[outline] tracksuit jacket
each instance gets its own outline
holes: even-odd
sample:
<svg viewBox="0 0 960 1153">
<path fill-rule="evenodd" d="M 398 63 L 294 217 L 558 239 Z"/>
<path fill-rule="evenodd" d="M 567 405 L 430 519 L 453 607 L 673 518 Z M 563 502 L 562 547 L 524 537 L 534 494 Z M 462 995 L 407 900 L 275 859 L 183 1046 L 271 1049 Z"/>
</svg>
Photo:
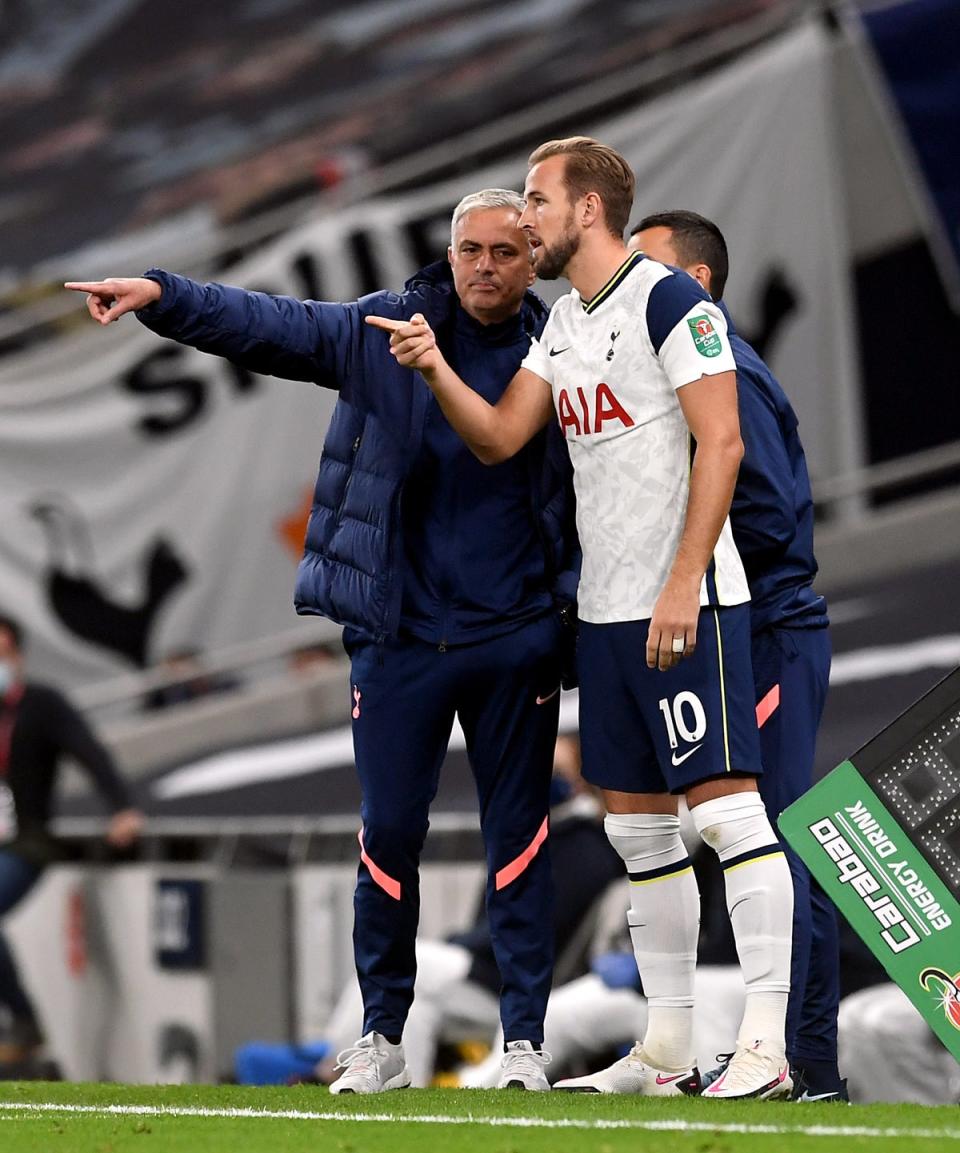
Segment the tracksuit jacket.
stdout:
<svg viewBox="0 0 960 1153">
<path fill-rule="evenodd" d="M 421 452 L 433 398 L 420 374 L 396 364 L 384 333 L 364 324 L 364 317 L 373 314 L 405 319 L 420 311 L 428 320 L 445 355 L 471 345 L 462 339 L 464 327 L 473 326 L 474 366 L 452 361 L 472 386 L 471 368 L 503 387 L 519 363 L 517 343 L 541 333 L 549 310 L 535 294 L 527 292 L 517 323 L 484 327 L 474 323 L 460 307 L 448 263 L 439 262 L 418 272 L 399 294 L 382 290 L 347 304 L 297 300 L 195 281 L 154 268 L 144 274 L 162 285 L 162 299 L 137 313 L 139 320 L 156 333 L 235 361 L 255 372 L 316 383 L 340 392 L 323 447 L 303 556 L 296 580 L 295 602 L 298 613 L 323 615 L 378 642 L 398 635 L 404 591 L 403 503 L 405 486 Z M 579 566 L 569 459 L 558 428 L 552 424 L 529 445 L 523 457 L 532 519 L 538 533 L 547 585 L 558 602 L 575 603 Z M 469 618 L 452 622 L 460 640 L 471 639 Z M 473 533 L 484 532 L 482 520 L 474 520 Z M 439 550 L 457 543 L 433 542 Z M 501 548 L 504 542 L 489 541 L 490 549 Z"/>
</svg>

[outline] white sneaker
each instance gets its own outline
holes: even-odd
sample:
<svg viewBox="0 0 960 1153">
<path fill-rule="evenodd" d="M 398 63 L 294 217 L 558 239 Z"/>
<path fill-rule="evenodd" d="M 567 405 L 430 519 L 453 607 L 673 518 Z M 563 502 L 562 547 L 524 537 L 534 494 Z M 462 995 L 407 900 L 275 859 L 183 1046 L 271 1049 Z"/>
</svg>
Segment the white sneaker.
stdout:
<svg viewBox="0 0 960 1153">
<path fill-rule="evenodd" d="M 738 1045 L 724 1070 L 702 1093 L 704 1097 L 728 1099 L 773 1099 L 790 1096 L 793 1086 L 786 1056 L 759 1040 L 749 1047 Z"/>
<path fill-rule="evenodd" d="M 524 1040 L 507 1042 L 505 1049 L 505 1053 L 501 1063 L 502 1070 L 497 1089 L 512 1088 L 534 1091 L 550 1091 L 551 1087 L 545 1075 L 545 1067 L 552 1059 L 550 1054 L 534 1048 L 531 1042 Z"/>
<path fill-rule="evenodd" d="M 406 1065 L 402 1045 L 389 1043 L 381 1034 L 371 1031 L 354 1045 L 338 1054 L 336 1068 L 345 1070 L 340 1077 L 329 1086 L 330 1093 L 374 1093 L 410 1086 L 411 1076 Z"/>
<path fill-rule="evenodd" d="M 644 1058 L 642 1048 L 638 1042 L 627 1055 L 600 1072 L 588 1076 L 557 1081 L 554 1086 L 555 1090 L 586 1093 L 629 1094 L 653 1096 L 699 1095 L 701 1086 L 699 1071 L 695 1067 L 681 1072 L 663 1070 L 652 1065 Z"/>
</svg>

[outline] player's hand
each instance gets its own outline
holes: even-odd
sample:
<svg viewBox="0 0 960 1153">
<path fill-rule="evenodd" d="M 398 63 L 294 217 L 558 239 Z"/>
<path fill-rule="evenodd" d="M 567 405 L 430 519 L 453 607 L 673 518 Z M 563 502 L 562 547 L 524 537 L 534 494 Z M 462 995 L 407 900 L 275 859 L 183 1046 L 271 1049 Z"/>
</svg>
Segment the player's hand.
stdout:
<svg viewBox="0 0 960 1153">
<path fill-rule="evenodd" d="M 137 809 L 125 809 L 114 813 L 109 823 L 106 834 L 106 841 L 115 848 L 122 849 L 129 847 L 141 834 L 144 823 L 144 815 Z"/>
<path fill-rule="evenodd" d="M 103 281 L 89 282 L 66 282 L 64 287 L 70 290 L 87 293 L 86 304 L 91 317 L 103 326 L 115 321 L 127 312 L 139 310 L 161 299 L 162 289 L 159 283 L 147 278 L 109 278 Z"/>
<path fill-rule="evenodd" d="M 683 657 L 690 656 L 695 650 L 699 612 L 700 580 L 679 582 L 670 578 L 658 597 L 650 623 L 646 648 L 646 663 L 649 668 L 657 668 L 664 671 L 676 666 Z"/>
<path fill-rule="evenodd" d="M 409 321 L 397 320 L 373 315 L 365 317 L 365 322 L 390 334 L 390 350 L 400 365 L 413 368 L 424 374 L 430 373 L 443 363 L 443 358 L 437 347 L 435 334 L 421 313 L 417 313 Z"/>
</svg>

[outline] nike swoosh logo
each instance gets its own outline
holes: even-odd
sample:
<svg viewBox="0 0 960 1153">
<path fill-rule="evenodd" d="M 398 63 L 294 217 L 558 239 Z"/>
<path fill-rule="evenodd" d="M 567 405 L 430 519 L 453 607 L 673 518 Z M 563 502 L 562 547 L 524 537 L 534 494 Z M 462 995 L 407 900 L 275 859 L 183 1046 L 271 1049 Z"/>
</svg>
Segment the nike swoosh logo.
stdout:
<svg viewBox="0 0 960 1153">
<path fill-rule="evenodd" d="M 559 693 L 561 687 L 559 686 L 546 696 L 542 697 L 538 695 L 536 698 L 536 704 L 539 705 L 546 703 Z"/>
<path fill-rule="evenodd" d="M 679 756 L 675 753 L 672 754 L 671 760 L 674 767 L 678 766 L 699 750 L 702 746 L 698 744 L 684 754 Z"/>
<path fill-rule="evenodd" d="M 568 351 L 570 346 L 566 346 L 563 348 L 558 349 L 550 348 L 549 351 L 549 355 L 552 357 L 560 354 L 566 351 Z"/>
<path fill-rule="evenodd" d="M 663 1076 L 658 1073 L 656 1077 L 656 1084 L 661 1086 L 664 1085 L 669 1084 L 689 1075 L 688 1073 L 680 1073 L 675 1075 Z"/>
<path fill-rule="evenodd" d="M 839 1092 L 835 1091 L 818 1094 L 812 1094 L 806 1089 L 797 1100 L 799 1102 L 807 1102 L 827 1100 L 834 1100 L 839 1099 Z"/>
</svg>

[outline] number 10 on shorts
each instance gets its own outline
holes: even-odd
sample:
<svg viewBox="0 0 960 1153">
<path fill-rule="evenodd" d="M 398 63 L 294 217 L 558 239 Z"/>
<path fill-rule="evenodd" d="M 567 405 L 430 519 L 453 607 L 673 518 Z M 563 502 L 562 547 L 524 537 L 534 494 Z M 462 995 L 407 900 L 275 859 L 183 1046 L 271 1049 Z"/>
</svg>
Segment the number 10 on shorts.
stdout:
<svg viewBox="0 0 960 1153">
<path fill-rule="evenodd" d="M 699 698 L 694 692 L 686 690 L 676 694 L 672 701 L 666 697 L 659 700 L 658 705 L 663 716 L 671 749 L 678 748 L 678 735 L 685 743 L 693 743 L 701 741 L 706 733 L 707 721 L 705 710 Z"/>
</svg>

